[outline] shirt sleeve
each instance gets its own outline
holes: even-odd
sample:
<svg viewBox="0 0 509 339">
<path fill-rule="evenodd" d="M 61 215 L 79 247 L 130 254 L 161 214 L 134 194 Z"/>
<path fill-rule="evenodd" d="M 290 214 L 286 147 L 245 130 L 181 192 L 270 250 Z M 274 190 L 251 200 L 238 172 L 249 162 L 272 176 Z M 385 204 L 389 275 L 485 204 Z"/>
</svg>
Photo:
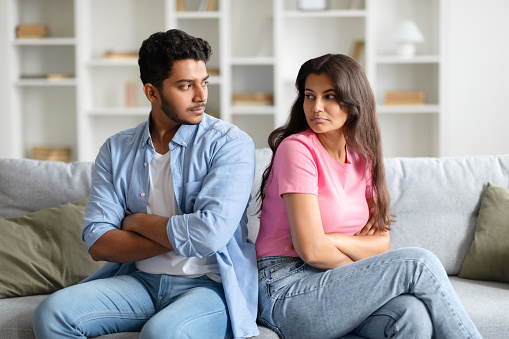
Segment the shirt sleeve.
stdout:
<svg viewBox="0 0 509 339">
<path fill-rule="evenodd" d="M 284 139 L 277 149 L 272 170 L 274 177 L 277 181 L 280 196 L 286 193 L 305 193 L 318 195 L 318 173 L 316 155 L 311 146 L 298 139 Z"/>
<path fill-rule="evenodd" d="M 95 162 L 92 179 L 92 189 L 86 206 L 82 231 L 82 239 L 86 244 L 87 250 L 106 232 L 113 229 L 119 229 L 122 221 L 125 215 L 125 208 L 122 204 L 123 199 L 119 199 L 114 187 L 113 180 L 113 173 L 109 139 L 100 149 Z"/>
<path fill-rule="evenodd" d="M 233 139 L 221 146 L 217 152 L 213 155 L 210 170 L 200 183 L 195 183 L 199 189 L 194 189 L 197 193 L 191 213 L 184 211 L 184 215 L 177 215 L 170 218 L 167 227 L 168 238 L 176 253 L 185 257 L 199 257 L 210 256 L 225 250 L 227 243 L 235 236 L 247 238 L 247 234 L 240 234 L 248 229 L 239 227 L 239 223 L 245 219 L 245 212 L 249 200 L 254 179 L 255 165 L 255 152 L 252 138 L 246 137 Z"/>
</svg>

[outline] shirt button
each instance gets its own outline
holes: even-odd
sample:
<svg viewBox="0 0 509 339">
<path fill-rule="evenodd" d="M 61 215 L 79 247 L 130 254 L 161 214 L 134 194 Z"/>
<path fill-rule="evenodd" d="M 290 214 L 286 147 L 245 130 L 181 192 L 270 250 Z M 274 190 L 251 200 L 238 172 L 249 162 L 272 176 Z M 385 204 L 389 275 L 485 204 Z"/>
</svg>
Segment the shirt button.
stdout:
<svg viewBox="0 0 509 339">
<path fill-rule="evenodd" d="M 145 193 L 143 191 L 141 194 L 141 197 L 145 197 Z"/>
<path fill-rule="evenodd" d="M 184 140 L 182 143 L 183 145 L 187 145 L 187 144 Z"/>
<path fill-rule="evenodd" d="M 145 162 L 144 165 L 144 167 L 147 167 L 147 162 Z"/>
</svg>

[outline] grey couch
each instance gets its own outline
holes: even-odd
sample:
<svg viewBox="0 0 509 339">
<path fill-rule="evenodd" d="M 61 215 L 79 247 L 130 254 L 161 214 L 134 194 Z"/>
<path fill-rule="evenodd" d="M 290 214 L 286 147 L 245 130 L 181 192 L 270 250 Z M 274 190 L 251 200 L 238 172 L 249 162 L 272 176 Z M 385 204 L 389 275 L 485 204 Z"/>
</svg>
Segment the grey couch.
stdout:
<svg viewBox="0 0 509 339">
<path fill-rule="evenodd" d="M 385 158 L 387 180 L 392 199 L 392 210 L 397 219 L 391 234 L 391 249 L 413 246 L 427 248 L 436 254 L 443 263 L 462 302 L 485 339 L 509 338 L 509 284 L 457 278 L 464 258 L 472 242 L 481 199 L 488 181 L 509 188 L 509 155 L 499 156 L 459 157 L 443 158 Z M 92 164 L 79 162 L 69 164 L 21 159 L 0 159 L 0 218 L 21 216 L 33 211 L 55 206 L 81 198 L 89 193 Z M 0 339 L 25 338 L 34 338 L 32 330 L 32 312 L 46 295 L 28 296 L 0 299 Z M 256 154 L 257 160 L 256 175 L 253 191 L 253 197 L 259 185 L 262 173 L 270 160 L 270 149 L 257 149 Z M 256 239 L 259 219 L 255 214 L 256 204 L 253 200 L 248 209 L 250 238 Z M 260 326 L 260 338 L 277 338 L 276 334 L 268 329 Z M 137 333 L 120 333 L 100 338 L 138 338 Z"/>
</svg>

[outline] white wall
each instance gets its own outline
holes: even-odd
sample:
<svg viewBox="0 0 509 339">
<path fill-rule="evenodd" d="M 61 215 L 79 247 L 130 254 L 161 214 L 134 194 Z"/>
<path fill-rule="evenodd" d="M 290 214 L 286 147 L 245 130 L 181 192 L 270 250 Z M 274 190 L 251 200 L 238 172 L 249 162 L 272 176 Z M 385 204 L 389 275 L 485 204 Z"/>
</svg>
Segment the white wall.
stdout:
<svg viewBox="0 0 509 339">
<path fill-rule="evenodd" d="M 445 81 L 445 103 L 443 155 L 463 155 L 508 154 L 509 150 L 509 19 L 509 0 L 446 0 L 446 21 L 445 52 L 447 69 L 444 69 Z"/>
<path fill-rule="evenodd" d="M 8 35 L 8 21 L 5 17 L 5 13 L 7 13 L 7 0 L 0 0 L 0 77 L 0 157 L 13 157 L 13 146 L 11 135 L 11 122 L 9 119 L 9 86 L 8 68 L 7 57 Z"/>
</svg>

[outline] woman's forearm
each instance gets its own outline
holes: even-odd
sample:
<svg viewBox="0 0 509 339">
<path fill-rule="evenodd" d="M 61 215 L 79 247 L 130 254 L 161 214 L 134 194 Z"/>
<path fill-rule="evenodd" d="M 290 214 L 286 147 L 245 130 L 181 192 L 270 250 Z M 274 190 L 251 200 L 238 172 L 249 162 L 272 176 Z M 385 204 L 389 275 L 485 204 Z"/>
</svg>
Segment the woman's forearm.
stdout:
<svg viewBox="0 0 509 339">
<path fill-rule="evenodd" d="M 383 253 L 388 251 L 390 242 L 389 232 L 382 232 L 377 230 L 374 235 L 348 235 L 337 233 L 331 233 L 326 235 L 336 248 L 348 256 L 355 261 L 367 258 L 379 254 Z"/>
</svg>

